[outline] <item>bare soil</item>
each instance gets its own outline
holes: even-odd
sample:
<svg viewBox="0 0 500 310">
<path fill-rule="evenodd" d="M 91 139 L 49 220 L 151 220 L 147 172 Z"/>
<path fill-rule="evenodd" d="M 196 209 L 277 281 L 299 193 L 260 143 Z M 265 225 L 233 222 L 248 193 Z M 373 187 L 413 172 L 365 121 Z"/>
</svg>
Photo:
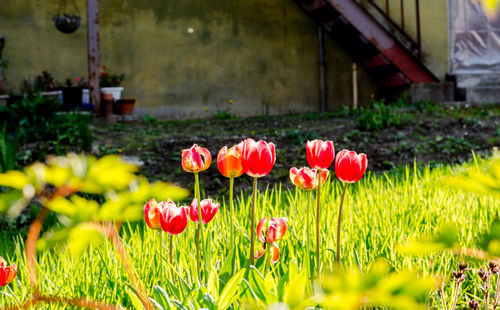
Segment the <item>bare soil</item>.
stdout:
<svg viewBox="0 0 500 310">
<path fill-rule="evenodd" d="M 367 130 L 365 125 L 359 121 L 361 114 L 372 113 L 368 111 L 354 113 L 345 111 L 323 114 L 309 114 L 226 119 L 206 119 L 179 121 L 166 121 L 160 122 L 150 118 L 147 122 L 95 127 L 93 152 L 99 155 L 114 153 L 137 157 L 143 162 L 142 173 L 152 180 L 163 180 L 177 183 L 185 187 L 192 188 L 193 175 L 182 171 L 180 166 L 181 150 L 195 143 L 210 150 L 213 158 L 212 167 L 199 175 L 203 188 L 208 195 L 222 194 L 227 191 L 228 181 L 217 171 L 216 158 L 219 149 L 225 145 L 231 146 L 246 138 L 262 139 L 277 144 L 277 160 L 272 172 L 260 182 L 272 185 L 282 182 L 285 187 L 291 186 L 288 177 L 289 168 L 294 166 L 298 167 L 307 165 L 305 148 L 306 141 L 312 139 L 324 139 L 333 140 L 337 151 L 345 148 L 368 154 L 368 169 L 375 173 L 395 169 L 416 162 L 420 165 L 427 164 L 457 163 L 470 159 L 473 150 L 476 154 L 487 154 L 496 146 L 500 145 L 500 105 L 490 105 L 480 107 L 464 108 L 437 106 L 415 108 L 410 107 L 394 108 L 391 112 L 390 118 L 396 119 L 395 123 L 387 124 L 376 130 Z M 249 177 L 243 175 L 235 183 L 237 189 L 248 190 L 251 185 Z"/>
</svg>

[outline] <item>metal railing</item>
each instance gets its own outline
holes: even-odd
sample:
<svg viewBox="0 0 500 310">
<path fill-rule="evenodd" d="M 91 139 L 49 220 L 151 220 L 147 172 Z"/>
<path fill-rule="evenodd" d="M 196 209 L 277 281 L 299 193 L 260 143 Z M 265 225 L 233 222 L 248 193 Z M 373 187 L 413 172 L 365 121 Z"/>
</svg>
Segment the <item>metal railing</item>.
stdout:
<svg viewBox="0 0 500 310">
<path fill-rule="evenodd" d="M 420 11 L 419 0 L 414 0 L 415 4 L 414 6 L 415 12 L 416 34 L 416 38 L 412 37 L 405 29 L 405 7 L 404 3 L 406 2 L 406 4 L 411 3 L 411 0 L 399 0 L 399 4 L 400 8 L 399 13 L 399 24 L 394 18 L 398 16 L 391 16 L 390 11 L 390 0 L 384 0 L 384 4 L 382 8 L 375 0 L 366 0 L 371 6 L 377 10 L 390 25 L 394 29 L 407 40 L 410 45 L 410 49 L 414 52 L 419 59 L 421 58 L 421 38 L 420 15 Z"/>
</svg>

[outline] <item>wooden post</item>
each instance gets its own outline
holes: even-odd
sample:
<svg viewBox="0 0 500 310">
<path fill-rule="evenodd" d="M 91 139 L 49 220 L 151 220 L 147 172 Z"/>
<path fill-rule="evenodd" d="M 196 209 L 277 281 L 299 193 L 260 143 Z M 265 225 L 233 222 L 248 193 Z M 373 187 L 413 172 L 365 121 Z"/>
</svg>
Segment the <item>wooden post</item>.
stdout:
<svg viewBox="0 0 500 310">
<path fill-rule="evenodd" d="M 90 103 L 94 105 L 94 113 L 97 115 L 101 115 L 100 88 L 99 82 L 100 74 L 100 62 L 99 39 L 98 3 L 98 0 L 87 0 L 87 23 L 88 57 L 88 76 L 90 92 Z"/>
<path fill-rule="evenodd" d="M 353 62 L 352 67 L 352 73 L 353 91 L 353 108 L 356 109 L 358 108 L 358 92 L 357 73 L 357 66 L 356 62 Z"/>
<path fill-rule="evenodd" d="M 326 112 L 326 91 L 325 74 L 326 68 L 324 53 L 324 38 L 322 26 L 318 25 L 318 42 L 319 70 L 319 79 L 320 101 L 320 105 L 319 109 L 320 113 Z"/>
</svg>

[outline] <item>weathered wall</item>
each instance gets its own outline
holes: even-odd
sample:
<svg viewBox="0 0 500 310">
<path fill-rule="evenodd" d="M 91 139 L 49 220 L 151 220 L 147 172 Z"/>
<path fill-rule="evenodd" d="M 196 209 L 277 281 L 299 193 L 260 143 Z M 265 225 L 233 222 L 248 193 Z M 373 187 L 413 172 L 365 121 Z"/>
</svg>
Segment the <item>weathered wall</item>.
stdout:
<svg viewBox="0 0 500 310">
<path fill-rule="evenodd" d="M 116 72 L 122 72 L 126 75 L 124 96 L 137 98 L 137 112 L 161 117 L 178 118 L 210 116 L 219 109 L 230 109 L 231 113 L 242 115 L 271 114 L 317 110 L 319 101 L 318 80 L 317 32 L 315 24 L 290 0 L 254 0 L 250 1 L 214 0 L 169 1 L 157 0 L 125 1 L 109 0 L 100 2 L 100 22 L 101 62 Z M 0 9 L 0 35 L 5 35 L 7 40 L 3 58 L 10 63 L 6 74 L 11 89 L 18 90 L 21 79 L 35 76 L 43 70 L 49 71 L 60 81 L 86 74 L 86 39 L 85 0 L 76 1 L 84 19 L 81 28 L 71 35 L 62 34 L 55 29 L 52 19 L 58 8 L 59 1 L 35 0 L 3 0 Z M 325 38 L 327 67 L 328 110 L 352 102 L 351 57 L 329 39 Z M 377 83 L 360 68 L 359 76 L 360 102 L 367 101 L 370 95 L 377 92 Z"/>
<path fill-rule="evenodd" d="M 418 0 L 420 9 L 421 44 L 422 52 L 422 61 L 439 79 L 443 80 L 448 70 L 448 0 Z M 416 0 L 403 0 L 404 24 L 405 31 L 416 41 L 417 35 Z M 401 0 L 387 0 L 389 7 L 389 15 L 398 25 L 402 26 L 401 11 Z M 377 20 L 382 21 L 381 15 L 372 8 L 367 2 L 367 0 L 358 0 Z M 375 1 L 381 8 L 385 8 L 386 0 L 377 0 Z"/>
</svg>

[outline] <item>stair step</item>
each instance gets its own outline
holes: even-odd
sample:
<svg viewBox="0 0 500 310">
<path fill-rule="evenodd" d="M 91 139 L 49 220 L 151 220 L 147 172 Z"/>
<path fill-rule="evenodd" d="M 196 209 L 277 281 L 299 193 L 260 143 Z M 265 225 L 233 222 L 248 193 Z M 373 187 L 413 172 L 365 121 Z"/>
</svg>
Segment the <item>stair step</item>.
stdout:
<svg viewBox="0 0 500 310">
<path fill-rule="evenodd" d="M 466 87 L 466 101 L 472 103 L 500 103 L 500 84 L 495 86 L 497 87 L 490 86 Z"/>
<path fill-rule="evenodd" d="M 428 101 L 439 102 L 451 102 L 455 101 L 454 96 L 454 86 L 453 82 L 439 82 L 437 83 L 416 83 L 411 85 L 409 90 L 408 95 L 410 102 Z"/>
</svg>

